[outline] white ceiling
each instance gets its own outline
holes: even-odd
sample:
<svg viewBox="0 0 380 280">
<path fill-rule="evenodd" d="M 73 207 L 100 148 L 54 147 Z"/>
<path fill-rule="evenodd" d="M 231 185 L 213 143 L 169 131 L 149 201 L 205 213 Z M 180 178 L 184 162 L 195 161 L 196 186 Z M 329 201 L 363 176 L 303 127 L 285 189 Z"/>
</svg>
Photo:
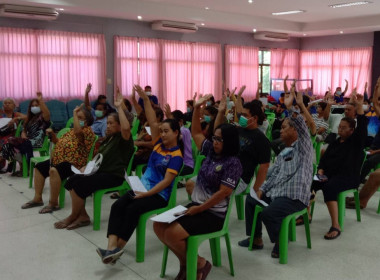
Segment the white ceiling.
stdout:
<svg viewBox="0 0 380 280">
<path fill-rule="evenodd" d="M 124 19 L 137 20 L 137 15 L 142 15 L 143 21 L 164 20 L 172 20 L 196 23 L 202 28 L 201 23 L 205 23 L 204 28 L 210 28 L 249 32 L 254 28 L 258 31 L 288 32 L 291 36 L 317 36 L 339 34 L 340 30 L 346 33 L 358 33 L 376 31 L 380 31 L 380 0 L 369 0 L 373 3 L 367 5 L 330 9 L 331 4 L 354 2 L 359 0 L 254 0 L 251 5 L 247 0 L 105 0 L 31 0 L 27 1 L 11 0 L 0 0 L 4 3 L 21 4 L 33 6 L 47 6 L 65 9 L 62 13 L 97 16 Z M 305 10 L 306 13 L 273 17 L 272 12 L 290 11 L 288 10 Z M 209 6 L 209 10 L 204 9 Z"/>
</svg>

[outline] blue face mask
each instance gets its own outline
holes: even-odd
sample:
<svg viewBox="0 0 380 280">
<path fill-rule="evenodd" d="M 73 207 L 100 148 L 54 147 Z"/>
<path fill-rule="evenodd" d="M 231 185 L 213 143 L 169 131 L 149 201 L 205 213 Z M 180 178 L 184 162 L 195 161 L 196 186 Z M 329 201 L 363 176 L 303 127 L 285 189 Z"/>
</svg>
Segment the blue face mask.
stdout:
<svg viewBox="0 0 380 280">
<path fill-rule="evenodd" d="M 85 121 L 81 120 L 80 119 L 79 124 L 81 127 L 84 127 L 85 123 Z"/>
<path fill-rule="evenodd" d="M 336 93 L 339 97 L 342 93 L 341 91 L 336 91 Z"/>
<path fill-rule="evenodd" d="M 95 110 L 95 116 L 99 118 L 101 118 L 103 115 L 103 111 L 99 110 Z"/>
<path fill-rule="evenodd" d="M 187 112 L 190 113 L 191 111 L 191 110 L 188 106 L 187 108 Z"/>
<path fill-rule="evenodd" d="M 212 104 L 212 102 L 211 101 L 207 101 L 206 104 L 206 106 L 211 106 Z"/>
<path fill-rule="evenodd" d="M 204 116 L 204 120 L 206 123 L 210 123 L 211 119 L 211 117 L 207 115 Z"/>
</svg>

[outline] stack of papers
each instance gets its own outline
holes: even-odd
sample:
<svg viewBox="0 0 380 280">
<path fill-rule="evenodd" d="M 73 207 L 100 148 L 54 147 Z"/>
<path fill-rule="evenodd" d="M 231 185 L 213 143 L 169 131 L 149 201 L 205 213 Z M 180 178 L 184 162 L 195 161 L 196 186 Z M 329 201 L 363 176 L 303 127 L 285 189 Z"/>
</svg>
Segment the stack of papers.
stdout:
<svg viewBox="0 0 380 280">
<path fill-rule="evenodd" d="M 187 209 L 187 208 L 181 205 L 178 205 L 178 206 L 156 216 L 151 218 L 149 218 L 153 221 L 165 223 L 171 223 L 177 219 L 185 215 L 184 211 L 188 210 Z"/>
<path fill-rule="evenodd" d="M 125 175 L 125 178 L 129 185 L 132 189 L 135 193 L 135 191 L 142 192 L 147 192 L 146 188 L 145 188 L 140 179 L 138 176 L 129 176 Z"/>
</svg>

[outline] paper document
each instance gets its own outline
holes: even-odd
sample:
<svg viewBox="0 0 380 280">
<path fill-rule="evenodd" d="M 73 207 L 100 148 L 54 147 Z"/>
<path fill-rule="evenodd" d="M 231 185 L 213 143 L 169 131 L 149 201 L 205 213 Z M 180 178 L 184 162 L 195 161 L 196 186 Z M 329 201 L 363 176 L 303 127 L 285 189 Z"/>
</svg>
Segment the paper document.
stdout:
<svg viewBox="0 0 380 280">
<path fill-rule="evenodd" d="M 13 118 L 0 118 L 0 128 L 2 128 L 6 126 L 12 119 Z"/>
<path fill-rule="evenodd" d="M 317 175 L 314 175 L 313 180 L 316 181 L 320 181 L 320 180 Z"/>
<path fill-rule="evenodd" d="M 151 218 L 149 218 L 153 221 L 167 223 L 171 223 L 177 219 L 185 215 L 184 214 L 183 212 L 187 210 L 187 208 L 181 205 L 178 205 L 178 206 L 158 215 Z M 173 215 L 176 214 L 178 215 Z"/>
<path fill-rule="evenodd" d="M 151 135 L 151 131 L 150 127 L 146 126 L 145 129 L 148 134 Z"/>
<path fill-rule="evenodd" d="M 320 99 L 316 100 L 309 102 L 309 106 L 310 105 L 322 102 L 323 100 L 324 99 Z"/>
<path fill-rule="evenodd" d="M 129 185 L 132 189 L 133 191 L 146 192 L 147 192 L 146 188 L 145 188 L 140 179 L 138 176 L 125 176 L 125 178 Z"/>
<path fill-rule="evenodd" d="M 258 198 L 257 194 L 256 193 L 253 188 L 253 186 L 250 190 L 250 194 L 252 198 L 253 198 L 259 202 L 264 206 L 266 206 L 264 207 L 269 206 L 267 205 L 269 204 L 264 201 Z"/>
<path fill-rule="evenodd" d="M 265 107 L 268 103 L 268 99 L 265 97 L 261 98 L 258 99 L 262 102 L 262 103 Z"/>
</svg>

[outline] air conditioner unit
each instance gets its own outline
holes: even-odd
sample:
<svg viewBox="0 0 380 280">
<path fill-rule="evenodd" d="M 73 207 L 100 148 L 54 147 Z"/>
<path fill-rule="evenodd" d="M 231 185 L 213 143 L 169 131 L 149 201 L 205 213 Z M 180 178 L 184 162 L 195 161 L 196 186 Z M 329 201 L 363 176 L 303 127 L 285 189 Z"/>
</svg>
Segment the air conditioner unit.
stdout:
<svg viewBox="0 0 380 280">
<path fill-rule="evenodd" d="M 153 30 L 168 31 L 184 33 L 192 33 L 197 32 L 198 28 L 194 23 L 190 23 L 171 21 L 154 21 L 151 26 Z"/>
<path fill-rule="evenodd" d="M 1 5 L 0 6 L 0 16 L 5 17 L 23 18 L 27 19 L 46 20 L 56 20 L 59 14 L 54 8 L 40 7 L 27 6 L 19 5 L 3 4 Z"/>
<path fill-rule="evenodd" d="M 258 33 L 254 33 L 254 38 L 258 40 L 262 40 L 273 41 L 281 42 L 288 41 L 289 39 L 289 35 L 285 33 L 267 32 L 262 32 Z"/>
</svg>

